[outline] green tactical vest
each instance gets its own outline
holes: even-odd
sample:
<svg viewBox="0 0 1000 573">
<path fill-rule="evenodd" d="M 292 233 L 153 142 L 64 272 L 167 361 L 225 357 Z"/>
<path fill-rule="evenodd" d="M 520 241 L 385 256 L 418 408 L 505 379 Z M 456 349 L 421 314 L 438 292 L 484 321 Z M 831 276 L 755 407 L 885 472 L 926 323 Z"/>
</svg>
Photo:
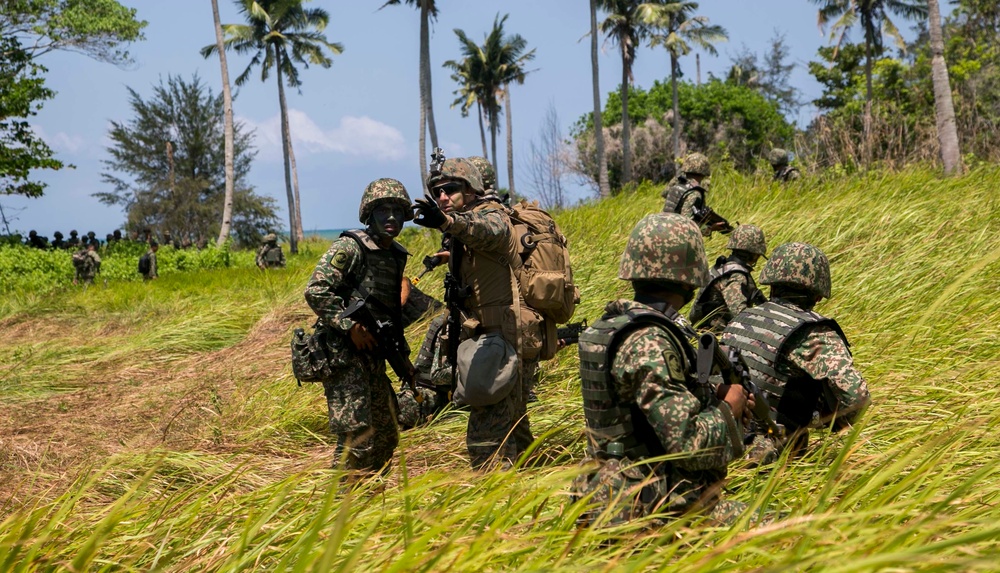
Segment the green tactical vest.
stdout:
<svg viewBox="0 0 1000 573">
<path fill-rule="evenodd" d="M 715 285 L 724 278 L 735 273 L 743 274 L 753 290 L 759 294 L 756 284 L 751 274 L 751 268 L 740 261 L 730 261 L 723 257 L 719 257 L 714 266 L 709 269 L 709 282 L 699 292 L 693 304 L 688 318 L 692 323 L 696 323 L 713 312 L 720 307 L 725 306 L 725 301 L 721 293 L 713 292 Z M 732 320 L 732 314 L 727 310 L 721 312 L 721 317 L 727 321 Z M 752 293 L 748 306 L 755 304 Z"/>
<path fill-rule="evenodd" d="M 633 460 L 637 460 L 666 454 L 665 450 L 645 416 L 631 397 L 623 398 L 616 395 L 611 374 L 611 368 L 619 345 L 629 333 L 641 327 L 655 325 L 668 333 L 677 348 L 682 351 L 685 371 L 690 371 L 694 360 L 693 352 L 680 329 L 664 315 L 653 310 L 633 308 L 620 315 L 605 315 L 581 334 L 579 348 L 583 403 L 589 439 L 588 452 L 593 457 L 604 458 L 608 443 L 615 441 L 623 444 L 625 456 Z"/>
<path fill-rule="evenodd" d="M 397 324 L 401 324 L 401 288 L 408 252 L 402 245 L 394 241 L 389 249 L 383 249 L 363 230 L 347 230 L 340 235 L 354 239 L 361 246 L 364 257 L 362 276 L 358 277 L 360 285 L 373 297 L 381 303 L 369 307 L 377 320 L 393 320 Z"/>
<path fill-rule="evenodd" d="M 790 429 L 806 426 L 809 422 L 821 389 L 811 378 L 801 379 L 794 377 L 790 368 L 780 358 L 787 350 L 786 345 L 789 339 L 802 328 L 814 325 L 825 325 L 833 329 L 847 345 L 847 339 L 837 322 L 812 311 L 806 311 L 792 305 L 769 300 L 760 306 L 749 308 L 729 322 L 722 335 L 721 342 L 740 350 L 758 387 L 772 395 L 771 405 L 777 404 L 779 423 L 790 425 Z"/>
<path fill-rule="evenodd" d="M 663 212 L 670 212 L 680 214 L 683 203 L 686 198 L 693 193 L 698 193 L 704 202 L 704 189 L 699 186 L 688 183 L 687 180 L 682 178 L 679 182 L 666 190 L 663 194 L 665 201 Z"/>
<path fill-rule="evenodd" d="M 269 244 L 263 258 L 267 266 L 275 266 L 280 264 L 281 260 L 281 255 L 282 253 L 280 247 L 276 246 L 270 246 Z"/>
</svg>

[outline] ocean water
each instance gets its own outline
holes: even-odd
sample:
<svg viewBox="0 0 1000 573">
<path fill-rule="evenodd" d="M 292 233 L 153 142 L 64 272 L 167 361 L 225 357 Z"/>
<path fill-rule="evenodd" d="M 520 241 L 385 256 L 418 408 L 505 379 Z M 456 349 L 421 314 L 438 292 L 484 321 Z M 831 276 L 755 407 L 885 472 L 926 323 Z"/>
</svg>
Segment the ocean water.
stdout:
<svg viewBox="0 0 1000 573">
<path fill-rule="evenodd" d="M 311 237 L 316 237 L 331 242 L 337 238 L 346 229 L 314 229 L 312 230 L 305 230 L 304 235 L 307 239 Z"/>
</svg>

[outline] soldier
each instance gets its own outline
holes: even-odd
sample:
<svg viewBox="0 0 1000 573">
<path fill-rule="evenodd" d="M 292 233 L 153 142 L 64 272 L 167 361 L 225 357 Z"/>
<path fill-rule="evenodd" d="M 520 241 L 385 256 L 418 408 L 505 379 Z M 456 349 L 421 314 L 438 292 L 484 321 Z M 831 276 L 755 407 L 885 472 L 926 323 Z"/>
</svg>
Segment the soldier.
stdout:
<svg viewBox="0 0 1000 573">
<path fill-rule="evenodd" d="M 768 155 L 768 159 L 774 171 L 774 181 L 787 182 L 799 179 L 801 175 L 797 168 L 789 166 L 789 152 L 780 148 L 773 148 Z"/>
<path fill-rule="evenodd" d="M 139 265 L 139 270 L 142 275 L 144 280 L 153 280 L 158 278 L 157 253 L 159 246 L 158 242 L 153 238 L 149 243 L 149 247 L 147 253 L 140 258 Z"/>
<path fill-rule="evenodd" d="M 89 231 L 86 236 L 87 236 L 87 241 L 88 245 L 92 243 L 95 244 L 95 247 L 100 247 L 101 245 L 100 240 L 96 238 L 96 235 L 94 231 Z"/>
<path fill-rule="evenodd" d="M 751 274 L 759 258 L 766 255 L 766 242 L 763 230 L 753 225 L 740 225 L 731 234 L 726 248 L 732 251 L 729 257 L 719 257 L 714 265 L 709 271 L 709 283 L 698 293 L 689 316 L 691 323 L 698 323 L 707 320 L 706 328 L 719 335 L 731 319 L 749 306 L 755 306 L 763 303 L 766 299 L 757 286 Z"/>
<path fill-rule="evenodd" d="M 80 246 L 81 244 L 80 238 L 78 236 L 78 232 L 75 230 L 71 230 L 69 239 L 66 242 L 66 248 L 73 249 Z"/>
<path fill-rule="evenodd" d="M 665 189 L 661 194 L 665 199 L 663 212 L 678 213 L 695 221 L 700 224 L 702 235 L 708 237 L 715 231 L 725 231 L 727 224 L 723 222 L 717 222 L 710 225 L 701 225 L 701 218 L 700 211 L 707 207 L 707 178 L 712 174 L 707 156 L 696 152 L 686 156 L 682 161 L 681 167 L 682 175 L 678 176 L 674 184 Z"/>
<path fill-rule="evenodd" d="M 813 311 L 813 307 L 819 300 L 830 297 L 831 285 L 829 264 L 825 255 L 816 247 L 802 243 L 786 243 L 776 248 L 760 275 L 761 284 L 771 285 L 770 300 L 759 306 L 746 309 L 728 324 L 722 337 L 723 342 L 740 350 L 756 383 L 767 396 L 769 404 L 776 410 L 776 421 L 785 426 L 794 455 L 802 453 L 807 445 L 809 427 L 831 426 L 838 431 L 855 420 L 871 401 L 866 382 L 854 365 L 846 337 L 836 322 Z M 751 460 L 764 464 L 773 460 L 787 444 L 758 436 L 750 453 Z"/>
<path fill-rule="evenodd" d="M 281 248 L 277 243 L 277 235 L 274 233 L 268 233 L 262 238 L 262 243 L 257 252 L 255 260 L 258 267 L 263 270 L 270 268 L 284 268 L 286 264 L 285 257 Z"/>
<path fill-rule="evenodd" d="M 330 361 L 336 373 L 332 378 L 323 382 L 328 408 L 330 431 L 338 437 L 334 463 L 353 470 L 376 471 L 388 467 L 398 442 L 397 413 L 393 390 L 386 372 L 386 361 L 375 352 L 378 342 L 361 324 L 341 315 L 352 299 L 364 297 L 376 319 L 400 321 L 403 274 L 409 253 L 394 239 L 401 232 L 404 222 L 412 218 L 409 197 L 401 182 L 386 178 L 371 182 L 365 190 L 360 204 L 359 221 L 367 226 L 364 230 L 347 231 L 335 241 L 321 259 L 308 283 L 304 297 L 330 334 Z"/>
<path fill-rule="evenodd" d="M 417 390 L 424 399 L 418 403 L 410 389 L 406 388 L 397 395 L 399 406 L 399 425 L 404 431 L 427 423 L 450 403 L 451 369 L 443 348 L 444 341 L 446 313 L 442 313 L 434 318 L 431 322 L 415 362 Z"/>
<path fill-rule="evenodd" d="M 47 238 L 39 235 L 37 233 L 35 230 L 30 230 L 28 236 L 27 245 L 33 248 L 42 249 L 47 249 L 49 246 Z"/>
<path fill-rule="evenodd" d="M 96 274 L 100 272 L 101 259 L 96 250 L 96 244 L 88 242 L 86 250 L 73 254 L 73 262 L 76 272 L 73 282 L 73 284 L 78 284 L 81 280 L 86 284 L 93 284 Z"/>
<path fill-rule="evenodd" d="M 110 240 L 116 243 L 120 242 L 122 239 L 122 235 L 121 230 L 117 229 L 115 229 L 112 234 L 112 239 Z"/>
<path fill-rule="evenodd" d="M 459 284 L 453 292 L 463 291 L 464 300 L 448 303 L 460 309 L 461 336 L 459 340 L 449 340 L 449 344 L 457 344 L 459 384 L 455 397 L 471 407 L 467 431 L 467 447 L 472 468 L 510 467 L 533 441 L 527 416 L 521 359 L 522 354 L 538 353 L 541 348 L 527 348 L 520 343 L 525 340 L 540 340 L 540 316 L 523 304 L 512 266 L 520 264 L 516 239 L 508 211 L 502 204 L 486 199 L 479 171 L 466 159 L 452 158 L 433 168 L 427 182 L 428 194 L 414 205 L 415 223 L 447 233 L 451 236 L 452 253 L 449 263 L 451 274 Z"/>
<path fill-rule="evenodd" d="M 631 281 L 634 292 L 633 300 L 617 300 L 606 305 L 605 314 L 580 336 L 579 347 L 589 457 L 599 465 L 594 472 L 579 477 L 573 484 L 577 495 L 590 495 L 598 507 L 585 518 L 589 520 L 608 508 L 615 523 L 652 514 L 677 515 L 694 511 L 706 512 L 717 523 L 730 523 L 746 507 L 739 503 L 720 501 L 719 492 L 730 462 L 743 454 L 742 416 L 753 403 L 741 385 L 699 383 L 696 373 L 696 355 L 684 331 L 676 325 L 677 310 L 692 299 L 696 288 L 703 286 L 707 278 L 706 258 L 699 229 L 691 220 L 675 213 L 659 213 L 645 216 L 632 231 L 620 261 L 619 279 Z M 647 459 L 670 454 L 670 460 L 643 463 Z"/>
<path fill-rule="evenodd" d="M 66 248 L 67 244 L 63 238 L 63 234 L 58 230 L 54 232 L 54 238 L 50 245 L 54 249 L 61 249 Z"/>
</svg>

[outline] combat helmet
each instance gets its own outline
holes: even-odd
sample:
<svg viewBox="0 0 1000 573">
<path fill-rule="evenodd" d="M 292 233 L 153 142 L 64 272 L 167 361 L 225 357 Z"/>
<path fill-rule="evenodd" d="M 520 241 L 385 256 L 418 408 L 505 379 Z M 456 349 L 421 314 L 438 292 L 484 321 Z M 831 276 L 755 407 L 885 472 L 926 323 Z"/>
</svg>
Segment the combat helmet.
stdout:
<svg viewBox="0 0 1000 573">
<path fill-rule="evenodd" d="M 789 162 L 789 154 L 785 149 L 779 148 L 773 148 L 768 154 L 768 162 L 775 168 L 779 168 L 787 166 Z"/>
<path fill-rule="evenodd" d="M 828 259 L 822 251 L 811 245 L 804 243 L 785 243 L 775 248 L 769 260 L 762 270 L 760 276 L 760 283 L 767 285 L 786 285 L 805 289 L 812 293 L 828 299 L 831 294 L 831 277 Z"/>
<path fill-rule="evenodd" d="M 455 179 L 465 181 L 473 190 L 478 195 L 484 195 L 484 190 L 483 181 L 479 171 L 474 164 L 467 159 L 463 158 L 447 158 L 437 171 L 433 171 L 427 180 L 426 186 L 429 190 L 438 182 L 445 179 Z"/>
<path fill-rule="evenodd" d="M 58 230 L 54 232 L 54 237 L 57 239 L 62 239 L 64 235 Z"/>
<path fill-rule="evenodd" d="M 632 230 L 621 258 L 618 278 L 625 280 L 659 280 L 670 281 L 697 288 L 704 286 L 708 278 L 708 266 L 701 233 L 698 226 L 689 218 L 673 213 L 655 213 L 645 216 Z"/>
<path fill-rule="evenodd" d="M 389 201 L 397 203 L 404 208 L 404 221 L 412 220 L 411 202 L 408 194 L 402 183 L 397 180 L 389 178 L 382 178 L 370 183 L 366 188 L 363 194 L 359 211 L 359 219 L 362 224 L 367 224 L 374 209 L 378 204 Z"/>
<path fill-rule="evenodd" d="M 681 164 L 681 172 L 688 174 L 694 174 L 706 177 L 711 175 L 711 170 L 708 158 L 703 153 L 695 152 L 684 157 Z"/>
<path fill-rule="evenodd" d="M 466 159 L 476 167 L 480 174 L 484 190 L 496 189 L 496 173 L 491 163 L 485 157 L 479 156 L 471 156 Z"/>
<path fill-rule="evenodd" d="M 741 250 L 755 255 L 766 256 L 766 240 L 763 231 L 758 227 L 754 225 L 744 224 L 737 227 L 730 235 L 726 248 L 730 250 Z"/>
<path fill-rule="evenodd" d="M 270 243 L 275 242 L 277 241 L 277 237 L 275 233 L 267 233 L 261 240 L 265 243 Z"/>
</svg>

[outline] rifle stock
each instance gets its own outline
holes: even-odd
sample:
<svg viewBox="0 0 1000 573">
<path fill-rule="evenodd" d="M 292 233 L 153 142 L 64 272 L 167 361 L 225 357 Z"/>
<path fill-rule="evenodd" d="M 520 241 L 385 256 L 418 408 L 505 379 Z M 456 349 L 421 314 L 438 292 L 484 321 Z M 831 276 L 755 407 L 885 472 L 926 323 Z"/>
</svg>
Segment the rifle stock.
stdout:
<svg viewBox="0 0 1000 573">
<path fill-rule="evenodd" d="M 586 319 L 582 321 L 574 323 L 569 323 L 564 326 L 557 329 L 557 339 L 562 346 L 578 343 L 580 335 L 588 326 Z"/>
</svg>

